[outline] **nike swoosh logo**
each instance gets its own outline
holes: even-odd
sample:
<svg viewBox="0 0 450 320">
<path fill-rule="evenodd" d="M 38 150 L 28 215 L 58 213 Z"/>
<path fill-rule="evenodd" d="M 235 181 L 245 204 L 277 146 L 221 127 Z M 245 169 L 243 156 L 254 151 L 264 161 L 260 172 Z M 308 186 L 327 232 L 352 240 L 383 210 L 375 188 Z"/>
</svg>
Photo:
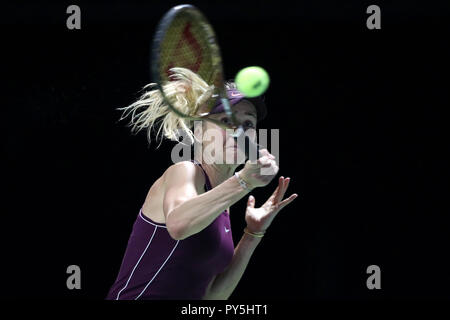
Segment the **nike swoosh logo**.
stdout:
<svg viewBox="0 0 450 320">
<path fill-rule="evenodd" d="M 225 232 L 227 233 L 231 230 L 229 229 L 227 229 L 224 225 Z"/>
</svg>

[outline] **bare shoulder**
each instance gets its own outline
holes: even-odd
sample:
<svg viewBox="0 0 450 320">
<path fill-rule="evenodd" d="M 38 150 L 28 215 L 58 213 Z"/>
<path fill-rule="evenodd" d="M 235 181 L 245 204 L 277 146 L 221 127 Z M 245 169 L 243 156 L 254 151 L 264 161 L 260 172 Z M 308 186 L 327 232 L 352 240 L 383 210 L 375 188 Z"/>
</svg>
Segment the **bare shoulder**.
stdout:
<svg viewBox="0 0 450 320">
<path fill-rule="evenodd" d="M 150 189 L 144 202 L 142 210 L 144 214 L 155 222 L 164 223 L 166 218 L 164 215 L 164 200 L 166 196 L 170 194 L 172 197 L 181 193 L 198 194 L 201 192 L 201 188 L 204 183 L 204 178 L 203 176 L 195 164 L 189 161 L 183 161 L 172 165 L 166 169 L 164 173 L 154 182 Z"/>
<path fill-rule="evenodd" d="M 189 175 L 190 174 L 194 174 L 196 170 L 196 166 L 193 162 L 189 161 L 180 161 L 168 167 L 164 173 L 165 176 L 178 173 L 179 174 L 185 174 Z"/>
<path fill-rule="evenodd" d="M 178 184 L 193 183 L 196 187 L 204 185 L 205 179 L 200 168 L 196 165 L 190 161 L 181 161 L 170 166 L 164 173 L 162 177 L 165 186 L 178 185 Z"/>
</svg>

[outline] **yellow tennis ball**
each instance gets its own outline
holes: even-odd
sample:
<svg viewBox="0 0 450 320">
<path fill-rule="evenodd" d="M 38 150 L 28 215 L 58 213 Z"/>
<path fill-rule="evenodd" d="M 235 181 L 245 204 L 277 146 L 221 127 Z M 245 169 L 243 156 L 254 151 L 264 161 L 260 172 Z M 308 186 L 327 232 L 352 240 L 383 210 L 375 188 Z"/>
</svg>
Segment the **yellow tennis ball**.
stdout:
<svg viewBox="0 0 450 320">
<path fill-rule="evenodd" d="M 263 68 L 256 66 L 247 67 L 239 71 L 235 78 L 235 82 L 239 91 L 243 94 L 248 97 L 255 97 L 263 94 L 267 90 L 270 80 L 268 73 Z"/>
</svg>

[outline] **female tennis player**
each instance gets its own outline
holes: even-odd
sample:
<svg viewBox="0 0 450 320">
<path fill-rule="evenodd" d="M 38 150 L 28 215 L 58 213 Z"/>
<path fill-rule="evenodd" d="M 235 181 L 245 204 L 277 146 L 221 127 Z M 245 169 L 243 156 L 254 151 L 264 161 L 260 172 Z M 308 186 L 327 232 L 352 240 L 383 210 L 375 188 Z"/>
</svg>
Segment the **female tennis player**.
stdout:
<svg viewBox="0 0 450 320">
<path fill-rule="evenodd" d="M 229 298 L 240 280 L 255 249 L 278 212 L 296 198 L 296 193 L 283 200 L 291 178 L 280 177 L 275 191 L 261 207 L 255 208 L 255 197 L 249 196 L 245 215 L 246 227 L 238 244 L 234 246 L 231 229 L 229 207 L 247 195 L 252 189 L 267 186 L 279 171 L 274 157 L 264 148 L 255 163 L 247 161 L 242 169 L 235 172 L 240 165 L 236 163 L 217 163 L 208 154 L 194 153 L 193 161 L 182 161 L 170 166 L 151 186 L 134 224 L 118 275 L 107 296 L 109 300 L 133 299 L 195 300 L 206 299 L 225 300 Z M 158 123 L 160 127 L 157 137 L 162 130 L 165 137 L 177 141 L 180 128 L 195 138 L 193 143 L 201 144 L 204 151 L 212 142 L 202 140 L 201 131 L 216 130 L 223 138 L 222 151 L 224 157 L 236 159 L 241 150 L 236 146 L 235 140 L 226 130 L 211 122 L 203 121 L 201 129 L 192 131 L 192 123 L 161 107 L 163 101 L 158 90 L 149 90 L 137 101 L 124 109 L 124 116 L 131 114 L 133 130 L 146 129 L 150 137 L 150 130 Z M 259 98 L 246 99 L 236 88 L 233 82 L 226 85 L 230 104 L 238 120 L 248 128 L 256 128 L 256 123 L 266 115 L 265 103 Z M 175 103 L 186 103 L 190 99 L 203 99 L 207 90 L 193 74 L 172 83 Z M 215 118 L 222 121 L 229 121 L 219 100 L 212 112 Z M 269 176 L 261 173 L 262 168 L 272 172 Z"/>
</svg>

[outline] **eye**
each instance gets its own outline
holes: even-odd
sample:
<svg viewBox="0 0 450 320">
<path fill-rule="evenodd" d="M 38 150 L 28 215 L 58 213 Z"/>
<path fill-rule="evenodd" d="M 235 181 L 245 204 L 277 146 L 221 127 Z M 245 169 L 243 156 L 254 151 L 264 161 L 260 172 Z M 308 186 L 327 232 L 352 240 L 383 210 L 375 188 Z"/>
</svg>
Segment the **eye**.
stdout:
<svg viewBox="0 0 450 320">
<path fill-rule="evenodd" d="M 222 117 L 220 121 L 225 124 L 227 124 L 227 125 L 231 123 L 229 118 L 227 117 Z"/>
<path fill-rule="evenodd" d="M 246 129 L 250 128 L 254 128 L 255 126 L 252 121 L 248 120 L 244 122 L 243 125 Z"/>
</svg>

